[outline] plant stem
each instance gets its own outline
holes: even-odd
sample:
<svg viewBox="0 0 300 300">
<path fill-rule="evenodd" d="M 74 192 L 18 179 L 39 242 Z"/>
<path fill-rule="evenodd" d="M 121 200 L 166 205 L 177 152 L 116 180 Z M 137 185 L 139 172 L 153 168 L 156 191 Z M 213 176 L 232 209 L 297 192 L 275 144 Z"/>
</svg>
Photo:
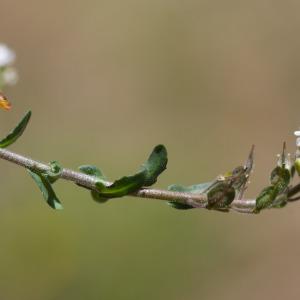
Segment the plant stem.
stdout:
<svg viewBox="0 0 300 300">
<path fill-rule="evenodd" d="M 205 208 L 207 201 L 207 196 L 204 194 L 199 194 L 183 192 L 178 192 L 149 188 L 142 188 L 134 193 L 130 194 L 131 196 L 143 198 L 171 201 L 175 201 L 184 204 L 191 205 L 197 208 Z M 44 172 L 51 169 L 49 165 L 32 159 L 13 152 L 5 149 L 0 149 L 0 158 L 34 171 Z M 97 191 L 95 184 L 97 182 L 97 178 L 65 168 L 62 171 L 60 178 L 76 183 L 78 185 L 88 189 Z M 231 204 L 230 210 L 242 213 L 247 213 L 249 214 L 254 213 L 256 203 L 255 199 L 244 199 L 240 200 L 234 200 Z M 289 197 L 290 197 L 296 194 L 300 191 L 300 185 L 296 185 L 289 193 Z M 107 182 L 107 186 L 112 183 Z"/>
</svg>

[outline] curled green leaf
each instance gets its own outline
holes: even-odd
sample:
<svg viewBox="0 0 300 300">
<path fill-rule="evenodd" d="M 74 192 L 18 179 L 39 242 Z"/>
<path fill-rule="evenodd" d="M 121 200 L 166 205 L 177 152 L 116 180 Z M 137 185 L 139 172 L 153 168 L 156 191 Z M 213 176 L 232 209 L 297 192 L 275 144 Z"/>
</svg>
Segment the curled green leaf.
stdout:
<svg viewBox="0 0 300 300">
<path fill-rule="evenodd" d="M 103 203 L 107 202 L 110 198 L 107 198 L 101 195 L 101 194 L 96 191 L 92 190 L 91 193 L 91 197 L 92 195 L 93 200 L 99 203 Z"/>
<path fill-rule="evenodd" d="M 100 196 L 104 198 L 115 198 L 125 196 L 131 193 L 135 192 L 143 186 L 145 181 L 145 172 L 139 172 L 134 175 L 130 176 L 125 176 L 117 180 L 110 185 L 106 186 L 103 182 L 100 181 L 95 184 L 98 191 L 99 195 Z"/>
<path fill-rule="evenodd" d="M 94 200 L 101 203 L 106 202 L 109 198 L 113 198 L 122 197 L 135 192 L 144 186 L 148 186 L 154 184 L 156 181 L 158 176 L 166 169 L 167 161 L 167 153 L 166 148 L 162 145 L 157 145 L 153 150 L 148 159 L 141 167 L 139 172 L 134 175 L 128 176 L 124 176 L 110 184 L 109 183 L 106 178 L 101 171 L 101 170 L 94 166 L 90 165 L 84 165 L 79 167 L 80 171 L 88 175 L 96 177 L 98 180 L 95 185 L 96 185 L 97 191 L 92 191 L 91 194 Z"/>
<path fill-rule="evenodd" d="M 63 209 L 63 208 L 52 187 L 50 182 L 45 174 L 39 173 L 34 172 L 28 169 L 27 170 L 28 172 L 38 186 L 44 198 L 49 206 L 54 209 L 59 210 Z"/>
<path fill-rule="evenodd" d="M 78 168 L 83 172 L 88 175 L 94 176 L 100 180 L 95 183 L 97 191 L 91 191 L 91 195 L 95 201 L 103 203 L 111 198 L 115 198 L 125 196 L 136 191 L 141 188 L 144 184 L 146 175 L 145 171 L 138 172 L 134 175 L 130 176 L 125 176 L 119 179 L 108 185 L 105 177 L 99 168 L 89 165 L 85 165 Z"/>
<path fill-rule="evenodd" d="M 157 145 L 153 150 L 148 159 L 141 167 L 141 171 L 145 172 L 145 180 L 143 185 L 146 186 L 150 186 L 154 184 L 157 180 L 157 178 L 166 168 L 168 160 L 167 155 L 167 151 L 164 145 Z"/>
<path fill-rule="evenodd" d="M 31 116 L 31 111 L 28 111 L 19 123 L 5 138 L 0 141 L 0 148 L 5 148 L 9 146 L 15 142 L 23 133 L 26 128 Z"/>
</svg>

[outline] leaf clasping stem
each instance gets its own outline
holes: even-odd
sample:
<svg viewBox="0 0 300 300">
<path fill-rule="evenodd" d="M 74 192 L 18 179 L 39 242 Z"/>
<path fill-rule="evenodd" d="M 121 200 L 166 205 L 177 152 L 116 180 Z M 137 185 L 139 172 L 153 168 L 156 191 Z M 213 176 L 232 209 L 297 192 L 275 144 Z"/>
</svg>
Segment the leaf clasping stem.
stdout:
<svg viewBox="0 0 300 300">
<path fill-rule="evenodd" d="M 166 201 L 176 201 L 183 204 L 191 205 L 191 204 L 199 208 L 205 208 L 205 203 L 207 203 L 207 196 L 204 194 L 198 194 L 186 192 L 180 192 L 149 188 L 142 188 L 137 191 L 129 195 L 132 196 L 141 198 L 154 199 Z M 0 158 L 33 171 L 44 172 L 50 170 L 50 166 L 46 164 L 5 149 L 0 149 Z M 97 182 L 97 178 L 86 174 L 69 169 L 63 168 L 59 178 L 69 181 L 71 181 L 87 189 L 97 191 L 95 184 Z M 255 199 L 237 199 L 232 202 L 229 210 L 241 213 L 253 214 L 256 203 Z M 289 193 L 289 197 L 296 194 L 300 191 L 300 184 L 294 187 Z M 112 183 L 107 182 L 107 186 Z"/>
</svg>

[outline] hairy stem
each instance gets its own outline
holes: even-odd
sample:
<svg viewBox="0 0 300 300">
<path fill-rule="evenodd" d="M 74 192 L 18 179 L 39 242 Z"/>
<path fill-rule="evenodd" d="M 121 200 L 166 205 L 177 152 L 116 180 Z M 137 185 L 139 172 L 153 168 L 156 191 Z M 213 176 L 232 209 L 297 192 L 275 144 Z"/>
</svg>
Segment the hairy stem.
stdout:
<svg viewBox="0 0 300 300">
<path fill-rule="evenodd" d="M 142 188 L 136 192 L 131 194 L 131 196 L 143 198 L 162 200 L 169 201 L 174 201 L 194 206 L 200 208 L 205 208 L 205 204 L 207 203 L 207 196 L 204 194 L 199 194 L 183 192 L 178 192 L 149 188 Z M 41 172 L 51 170 L 49 165 L 32 159 L 13 152 L 5 149 L 0 149 L 0 158 L 8 161 L 31 170 Z M 84 174 L 83 173 L 64 168 L 61 174 L 60 178 L 76 183 L 78 185 L 91 190 L 96 190 L 95 184 L 97 180 L 95 177 Z M 254 213 L 256 203 L 255 199 L 244 199 L 240 200 L 234 200 L 231 205 L 230 210 L 242 213 Z M 300 189 L 300 185 L 296 185 L 289 193 L 290 197 L 298 193 Z M 111 184 L 109 181 L 107 185 Z"/>
</svg>

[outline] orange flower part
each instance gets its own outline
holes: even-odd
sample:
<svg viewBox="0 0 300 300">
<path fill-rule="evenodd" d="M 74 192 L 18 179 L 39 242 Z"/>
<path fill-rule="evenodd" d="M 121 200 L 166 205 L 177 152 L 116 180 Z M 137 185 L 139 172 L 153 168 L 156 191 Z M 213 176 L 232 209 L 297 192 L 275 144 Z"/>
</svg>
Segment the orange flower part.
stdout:
<svg viewBox="0 0 300 300">
<path fill-rule="evenodd" d="M 0 91 L 0 108 L 4 109 L 5 110 L 10 110 L 11 106 L 11 104 L 7 99 L 4 94 L 3 95 Z"/>
</svg>

